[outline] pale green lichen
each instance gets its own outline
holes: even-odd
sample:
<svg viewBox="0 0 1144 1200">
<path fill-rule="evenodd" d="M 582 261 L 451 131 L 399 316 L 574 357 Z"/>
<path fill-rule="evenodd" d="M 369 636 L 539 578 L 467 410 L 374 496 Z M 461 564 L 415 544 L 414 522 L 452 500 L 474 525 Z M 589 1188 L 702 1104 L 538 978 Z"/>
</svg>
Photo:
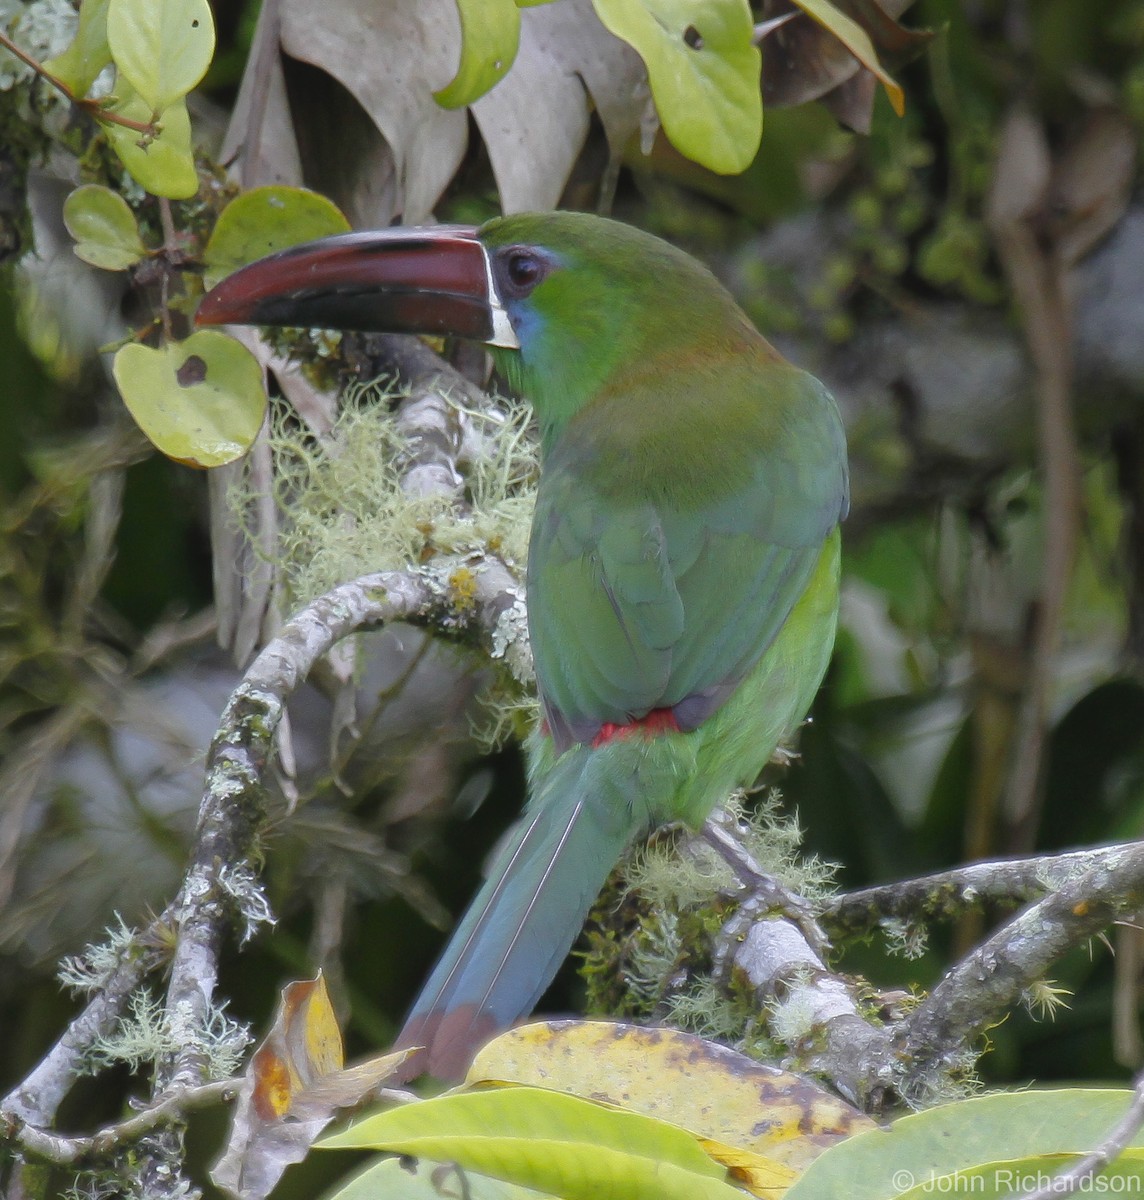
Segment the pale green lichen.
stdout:
<svg viewBox="0 0 1144 1200">
<path fill-rule="evenodd" d="M 473 729 L 477 743 L 491 749 L 511 734 L 522 736 L 535 720 L 535 701 L 527 692 L 531 677 L 522 582 L 539 468 L 539 453 L 529 407 L 522 402 L 500 399 L 490 410 L 475 410 L 444 396 L 464 434 L 458 466 L 464 477 L 463 494 L 425 494 L 403 487 L 414 447 L 400 426 L 393 406 L 402 396 L 380 383 L 348 389 L 340 416 L 328 436 L 319 440 L 303 428 L 285 403 L 272 408 L 269 436 L 277 533 L 267 549 L 264 506 L 248 479 L 232 488 L 229 498 L 232 515 L 274 567 L 288 608 L 301 606 L 337 585 L 370 572 L 418 568 L 441 598 L 440 631 L 464 635 L 476 604 L 479 567 L 448 556 L 495 554 L 520 583 L 521 594 L 501 617 L 493 634 L 492 659 L 503 666 L 481 698 L 485 715 Z"/>
<path fill-rule="evenodd" d="M 922 922 L 896 918 L 884 918 L 879 927 L 884 937 L 887 951 L 891 954 L 914 960 L 921 958 L 927 952 L 929 939 L 928 929 Z"/>
<path fill-rule="evenodd" d="M 244 945 L 252 938 L 262 924 L 274 926 L 276 922 L 260 878 L 246 862 L 234 865 L 224 864 L 218 872 L 218 885 L 232 900 L 242 921 L 242 931 L 239 945 Z"/>
<path fill-rule="evenodd" d="M 829 896 L 837 866 L 815 857 L 799 854 L 803 833 L 796 816 L 782 811 L 780 794 L 772 789 L 754 811 L 746 808 L 747 793 L 737 792 L 727 801 L 727 811 L 742 830 L 742 846 L 763 872 L 812 902 Z M 709 903 L 716 893 L 733 888 L 736 879 L 730 867 L 711 846 L 694 841 L 683 856 L 671 845 L 657 842 L 635 857 L 626 875 L 631 889 L 640 893 L 653 908 L 668 907 L 687 909 Z"/>
<path fill-rule="evenodd" d="M 624 872 L 617 928 L 594 938 L 582 971 L 595 1009 L 639 1016 L 651 1015 L 704 1036 L 721 1038 L 751 1053 L 773 1053 L 776 1046 L 799 1041 L 812 1027 L 814 1014 L 809 993 L 795 1001 L 798 979 L 782 1005 L 771 1006 L 760 1015 L 754 995 L 741 995 L 717 960 L 731 914 L 744 893 L 730 866 L 713 848 L 697 837 L 688 837 L 681 848 L 678 838 L 661 837 L 632 857 Z M 738 826 L 736 839 L 761 871 L 814 902 L 830 893 L 835 867 L 819 859 L 798 855 L 802 832 L 795 817 L 782 811 L 778 792 L 769 791 L 755 809 L 748 809 L 748 794 L 739 792 L 726 804 L 732 822 Z"/>
<path fill-rule="evenodd" d="M 727 995 L 726 990 L 710 977 L 699 977 L 688 990 L 669 996 L 665 1004 L 667 1024 L 696 1034 L 706 1038 L 734 1042 L 742 1038 L 744 1025 L 743 1006 Z"/>
<path fill-rule="evenodd" d="M 670 911 L 664 911 L 656 917 L 650 917 L 645 921 L 641 931 L 643 935 L 633 948 L 626 967 L 626 980 L 635 1000 L 653 1006 L 664 990 L 664 981 L 676 968 L 682 948 L 682 942 L 678 916 Z"/>
<path fill-rule="evenodd" d="M 401 432 L 390 408 L 395 396 L 377 385 L 350 392 L 329 438 L 321 443 L 300 428 L 284 405 L 272 411 L 270 443 L 274 469 L 274 497 L 281 522 L 277 542 L 268 555 L 278 569 L 292 606 L 306 603 L 336 585 L 366 573 L 414 566 L 437 554 L 496 553 L 518 575 L 523 571 L 539 466 L 536 442 L 529 428 L 530 412 L 525 405 L 503 400 L 494 411 L 480 412 L 454 404 L 460 419 L 470 423 L 481 450 L 465 466 L 465 505 L 458 505 L 452 495 L 411 495 L 402 488 L 402 464 L 408 461 L 410 443 Z M 246 483 L 232 490 L 231 507 L 240 523 L 248 525 L 258 501 Z"/>
<path fill-rule="evenodd" d="M 1035 981 L 1024 990 L 1021 999 L 1026 1009 L 1033 1018 L 1039 1020 L 1054 1020 L 1060 1011 L 1065 1011 L 1070 1007 L 1067 998 L 1073 995 L 1072 990 L 1058 985 L 1048 978 Z"/>
<path fill-rule="evenodd" d="M 89 944 L 81 953 L 62 959 L 57 970 L 57 978 L 63 986 L 78 994 L 90 994 L 102 990 L 120 966 L 126 956 L 139 951 L 138 932 L 125 923 L 117 912 L 114 916 L 116 924 L 106 929 L 106 939 L 102 942 Z"/>
<path fill-rule="evenodd" d="M 70 0 L 36 0 L 32 3 L 25 3 L 21 0 L 0 0 L 0 28 L 24 51 L 41 62 L 60 54 L 71 44 L 78 26 L 78 14 Z M 0 55 L 0 92 L 31 78 L 33 74 L 32 68 L 13 55 L 3 51 Z"/>
<path fill-rule="evenodd" d="M 179 1011 L 171 1012 L 144 987 L 131 995 L 130 1016 L 123 1017 L 113 1031 L 95 1040 L 88 1059 L 93 1067 L 105 1067 L 124 1062 L 133 1072 L 148 1064 L 190 1048 L 202 1055 L 208 1079 L 226 1079 L 232 1077 L 241 1065 L 246 1048 L 252 1039 L 248 1027 L 226 1015 L 224 1006 L 212 1006 L 205 1028 L 180 1019 Z"/>
<path fill-rule="evenodd" d="M 779 1043 L 788 1047 L 797 1047 L 802 1040 L 812 1034 L 821 1018 L 821 998 L 816 992 L 806 972 L 795 972 L 783 980 L 782 995 L 771 1001 L 766 1014 L 766 1022 L 769 1033 Z"/>
</svg>

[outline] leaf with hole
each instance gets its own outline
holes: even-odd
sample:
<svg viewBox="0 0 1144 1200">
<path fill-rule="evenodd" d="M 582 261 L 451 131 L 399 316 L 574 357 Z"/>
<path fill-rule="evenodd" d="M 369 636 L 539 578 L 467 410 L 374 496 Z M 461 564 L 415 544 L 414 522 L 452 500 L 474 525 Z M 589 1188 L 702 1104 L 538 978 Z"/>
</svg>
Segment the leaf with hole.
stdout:
<svg viewBox="0 0 1144 1200">
<path fill-rule="evenodd" d="M 261 367 L 247 349 L 221 331 L 202 330 L 181 342 L 171 342 L 157 349 L 131 343 L 118 350 L 113 362 L 113 375 L 123 399 L 141 429 L 159 450 L 177 461 L 196 467 L 215 467 L 235 460 L 247 452 L 261 428 L 267 403 Z"/>
<path fill-rule="evenodd" d="M 106 187 L 92 184 L 79 187 L 68 195 L 63 208 L 63 217 L 66 228 L 76 241 L 74 251 L 79 258 L 92 265 L 107 270 L 123 270 L 135 264 L 146 254 L 146 248 L 140 236 L 135 216 L 124 198 Z"/>
<path fill-rule="evenodd" d="M 747 0 L 592 0 L 598 15 L 609 31 L 630 44 L 645 62 L 655 104 L 666 136 L 681 153 L 720 174 L 734 174 L 745 170 L 757 153 L 762 131 L 761 56 L 753 41 L 753 20 Z"/>
<path fill-rule="evenodd" d="M 108 43 L 119 75 L 128 81 L 154 115 L 161 113 L 192 90 L 202 78 L 210 64 L 215 46 L 214 24 L 208 0 L 110 0 L 107 18 Z"/>
</svg>

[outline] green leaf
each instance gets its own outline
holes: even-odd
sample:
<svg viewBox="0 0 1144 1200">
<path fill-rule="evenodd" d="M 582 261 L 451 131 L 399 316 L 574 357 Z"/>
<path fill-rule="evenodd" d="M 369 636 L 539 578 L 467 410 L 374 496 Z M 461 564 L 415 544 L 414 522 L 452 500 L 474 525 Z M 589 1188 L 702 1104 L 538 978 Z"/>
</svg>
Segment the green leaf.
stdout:
<svg viewBox="0 0 1144 1200">
<path fill-rule="evenodd" d="M 69 87 L 76 98 L 84 98 L 98 75 L 112 60 L 107 31 L 107 17 L 109 0 L 84 0 L 80 8 L 77 34 L 67 50 L 44 63 L 45 68 Z"/>
<path fill-rule="evenodd" d="M 667 137 L 682 154 L 722 175 L 744 171 L 756 155 L 762 133 L 761 54 L 752 41 L 753 25 L 748 0 L 592 0 L 598 16 L 608 30 L 633 46 L 645 63 L 656 108 Z"/>
<path fill-rule="evenodd" d="M 860 1134 L 825 1151 L 786 1193 L 784 1200 L 887 1200 L 933 1180 L 976 1170 L 986 1164 L 1027 1160 L 1046 1155 L 1083 1154 L 1102 1142 L 1125 1114 L 1133 1095 L 1128 1089 L 1073 1089 L 993 1094 L 947 1104 L 896 1120 L 889 1129 Z M 1133 1146 L 1144 1145 L 1144 1134 L 1133 1139 Z M 967 1187 L 948 1194 L 970 1194 Z M 940 1194 L 936 1184 L 930 1194 Z"/>
<path fill-rule="evenodd" d="M 452 109 L 468 105 L 490 90 L 502 79 L 512 65 L 518 50 L 521 18 L 516 0 L 456 0 L 461 22 L 462 35 L 461 58 L 456 78 L 444 88 L 434 93 L 434 98 L 442 107 Z"/>
<path fill-rule="evenodd" d="M 953 1196 L 960 1195 L 989 1200 L 1006 1200 L 1048 1185 L 1051 1179 L 1077 1161 L 1080 1155 L 1042 1155 L 1013 1160 L 1000 1160 L 939 1176 L 931 1176 L 917 1181 L 894 1200 L 923 1200 L 938 1195 Z M 1139 1196 L 1144 1188 L 1144 1150 L 1128 1149 L 1114 1163 L 1098 1174 L 1095 1186 L 1076 1188 L 1070 1193 L 1062 1188 L 1056 1195 L 1084 1195 Z"/>
<path fill-rule="evenodd" d="M 198 191 L 198 179 L 192 150 L 190 121 L 184 100 L 178 100 L 160 115 L 157 134 L 149 135 L 113 122 L 103 122 L 109 141 L 130 173 L 142 187 L 153 194 L 173 199 L 187 199 Z M 120 95 L 109 111 L 139 122 L 149 122 L 152 116 L 151 107 L 125 84 L 119 86 Z"/>
<path fill-rule="evenodd" d="M 742 1200 L 742 1193 L 726 1182 L 726 1171 L 704 1152 L 694 1137 L 676 1126 L 630 1111 L 611 1108 L 562 1093 L 529 1087 L 505 1087 L 445 1095 L 368 1116 L 318 1143 L 321 1148 L 379 1149 L 458 1165 L 464 1169 L 573 1200 Z"/>
<path fill-rule="evenodd" d="M 335 1191 L 328 1194 L 324 1200 L 408 1200 L 441 1200 L 450 1195 L 463 1196 L 470 1200 L 546 1200 L 551 1200 L 550 1195 L 482 1175 L 464 1173 L 463 1186 L 459 1167 L 452 1176 L 448 1170 L 429 1162 L 417 1162 L 407 1159 L 387 1158 L 375 1160 Z"/>
<path fill-rule="evenodd" d="M 76 241 L 74 249 L 78 257 L 94 266 L 108 270 L 124 270 L 140 260 L 146 254 L 146 248 L 140 236 L 135 216 L 124 198 L 110 189 L 99 185 L 84 185 L 71 192 L 64 203 L 63 216 L 66 228 Z"/>
<path fill-rule="evenodd" d="M 220 215 L 202 256 L 208 269 L 203 279 L 207 287 L 213 287 L 219 280 L 245 264 L 287 247 L 326 236 L 350 231 L 351 226 L 338 207 L 325 197 L 306 189 L 286 186 L 264 186 L 245 192 L 230 202 Z"/>
<path fill-rule="evenodd" d="M 133 343 L 119 349 L 113 361 L 113 375 L 124 401 L 144 433 L 161 452 L 178 461 L 197 467 L 215 467 L 232 461 L 245 454 L 260 430 L 267 403 L 261 368 L 252 354 L 236 340 L 218 330 L 200 330 L 185 340 L 154 349 Z"/>
<path fill-rule="evenodd" d="M 903 116 L 905 102 L 903 90 L 882 67 L 870 38 L 862 27 L 827 0 L 792 0 L 799 8 L 838 39 L 860 63 L 874 74 L 882 84 L 898 117 Z"/>
<path fill-rule="evenodd" d="M 153 113 L 161 113 L 192 90 L 204 75 L 211 62 L 215 43 L 214 26 L 208 0 L 110 0 L 107 18 L 107 34 L 112 56 L 121 77 L 126 79 Z"/>
</svg>

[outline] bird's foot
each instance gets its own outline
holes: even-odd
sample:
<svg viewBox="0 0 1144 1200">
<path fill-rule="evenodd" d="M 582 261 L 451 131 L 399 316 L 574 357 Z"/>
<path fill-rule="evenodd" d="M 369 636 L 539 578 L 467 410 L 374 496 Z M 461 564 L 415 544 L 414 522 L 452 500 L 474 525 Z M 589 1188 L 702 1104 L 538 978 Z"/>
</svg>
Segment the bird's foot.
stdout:
<svg viewBox="0 0 1144 1200">
<path fill-rule="evenodd" d="M 723 808 L 711 813 L 698 835 L 723 859 L 750 895 L 751 906 L 755 911 L 778 910 L 796 925 L 815 953 L 822 957 L 829 951 L 829 941 L 818 922 L 816 908 L 802 896 L 762 869 L 747 850 L 741 841 L 742 828 L 735 816 Z"/>
</svg>

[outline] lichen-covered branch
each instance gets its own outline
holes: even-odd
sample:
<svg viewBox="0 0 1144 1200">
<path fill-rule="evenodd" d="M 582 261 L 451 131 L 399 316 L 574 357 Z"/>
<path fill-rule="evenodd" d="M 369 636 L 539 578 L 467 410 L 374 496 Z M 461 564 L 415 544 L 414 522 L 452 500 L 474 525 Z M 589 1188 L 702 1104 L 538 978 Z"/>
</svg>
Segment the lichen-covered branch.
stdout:
<svg viewBox="0 0 1144 1200">
<path fill-rule="evenodd" d="M 953 919 L 985 904 L 1015 904 L 1037 899 L 1071 879 L 1087 872 L 1133 846 L 1132 842 L 1050 855 L 983 861 L 919 877 L 842 893 L 827 901 L 819 918 L 833 938 L 861 937 L 893 922 L 925 923 Z"/>
<path fill-rule="evenodd" d="M 26 1125 L 45 1128 L 51 1124 L 61 1103 L 80 1074 L 96 1042 L 110 1033 L 127 1007 L 130 997 L 146 977 L 162 963 L 167 954 L 154 933 L 171 919 L 169 910 L 154 921 L 148 931 L 132 939 L 121 947 L 116 965 L 101 978 L 87 1005 L 69 1024 L 62 1036 L 23 1081 L 0 1102 L 0 1120 L 7 1130 Z"/>
<path fill-rule="evenodd" d="M 900 922 L 921 925 L 940 917 L 953 917 L 982 902 L 1033 902 L 952 968 L 923 1004 L 903 1012 L 885 1004 L 875 1013 L 869 988 L 831 970 L 814 923 L 806 925 L 805 901 L 791 907 L 782 890 L 753 861 L 730 814 L 720 814 L 704 828 L 704 839 L 733 869 L 746 897 L 718 934 L 715 971 L 726 983 L 746 984 L 767 1016 L 767 1036 L 790 1049 L 788 1063 L 828 1079 L 843 1096 L 871 1110 L 895 1096 L 917 1103 L 948 1092 L 950 1084 L 972 1068 L 981 1033 L 1028 997 L 1032 988 L 1067 950 L 1113 923 L 1119 916 L 1137 911 L 1144 900 L 1144 843 L 1128 843 L 1049 856 L 983 863 L 834 897 L 820 904 L 821 923 L 835 939 L 862 936 L 883 925 L 892 932 Z"/>
<path fill-rule="evenodd" d="M 784 889 L 757 864 L 737 836 L 733 819 L 722 809 L 704 825 L 705 840 L 717 849 L 749 894 L 720 932 L 716 957 L 716 972 L 750 988 L 759 1009 L 767 1012 L 770 1035 L 791 1049 L 793 1065 L 826 1077 L 846 1099 L 865 1108 L 879 1109 L 884 1095 L 893 1092 L 891 1031 L 863 1015 L 854 983 L 829 969 L 823 959 L 828 945 L 805 900 L 796 897 L 793 909 Z M 881 1064 L 871 1072 L 870 1062 Z"/>
<path fill-rule="evenodd" d="M 523 608 L 516 580 L 500 561 L 475 554 L 461 558 L 437 559 L 418 568 L 374 574 L 335 589 L 296 614 L 257 657 L 229 701 L 210 752 L 193 856 L 176 900 L 146 933 L 123 940 L 115 963 L 90 983 L 91 1001 L 48 1054 L 0 1106 L 5 1135 L 25 1151 L 61 1164 L 110 1153 L 131 1141 L 147 1138 L 141 1176 L 147 1196 L 183 1195 L 181 1124 L 190 1108 L 219 1096 L 217 1043 L 241 1035 L 232 1022 L 223 1021 L 215 998 L 219 955 L 226 930 L 237 917 L 245 937 L 271 917 L 252 862 L 266 817 L 264 774 L 287 701 L 328 648 L 353 632 L 398 619 L 428 625 L 451 636 L 477 638 L 491 656 L 527 656 L 527 636 L 519 616 Z M 169 1049 L 157 1062 L 150 1106 L 136 1117 L 86 1137 L 64 1137 L 49 1131 L 61 1101 L 92 1058 L 93 1049 L 113 1034 L 146 977 L 166 959 L 173 932 L 174 946 L 161 1022 Z"/>
<path fill-rule="evenodd" d="M 894 1032 L 895 1051 L 899 1057 L 904 1091 L 908 1091 L 924 1077 L 959 1058 L 981 1033 L 1011 1010 L 1030 987 L 1071 947 L 1103 930 L 1121 915 L 1137 911 L 1144 902 L 1144 842 L 1115 847 L 1087 870 L 1073 874 L 1047 896 L 1025 908 L 951 968 L 925 1001 L 901 1020 Z"/>
<path fill-rule="evenodd" d="M 430 624 L 454 633 L 475 632 L 490 644 L 519 600 L 514 580 L 500 562 L 475 555 L 466 560 L 439 561 L 418 569 L 380 573 L 337 587 L 296 614 L 254 660 L 228 704 L 208 758 L 207 776 L 192 859 L 172 911 L 176 940 L 165 1004 L 166 1023 L 180 1034 L 179 1047 L 157 1064 L 153 1088 L 155 1102 L 171 1091 L 191 1091 L 209 1081 L 209 1032 L 216 1015 L 215 995 L 222 938 L 231 917 L 237 913 L 248 931 L 269 916 L 251 861 L 266 816 L 264 773 L 288 699 L 320 658 L 342 637 L 395 619 Z M 179 1187 L 181 1143 L 176 1130 L 152 1151 L 167 1159 L 168 1170 L 155 1175 Z M 467 586 L 459 592 L 453 583 L 462 570 Z"/>
<path fill-rule="evenodd" d="M 158 1102 L 121 1121 L 109 1125 L 88 1136 L 69 1136 L 56 1134 L 30 1124 L 11 1123 L 5 1133 L 28 1153 L 53 1164 L 65 1166 L 110 1155 L 161 1125 L 184 1117 L 191 1112 L 225 1102 L 232 1097 L 236 1089 L 231 1081 L 216 1081 L 189 1091 L 172 1091 Z"/>
</svg>

